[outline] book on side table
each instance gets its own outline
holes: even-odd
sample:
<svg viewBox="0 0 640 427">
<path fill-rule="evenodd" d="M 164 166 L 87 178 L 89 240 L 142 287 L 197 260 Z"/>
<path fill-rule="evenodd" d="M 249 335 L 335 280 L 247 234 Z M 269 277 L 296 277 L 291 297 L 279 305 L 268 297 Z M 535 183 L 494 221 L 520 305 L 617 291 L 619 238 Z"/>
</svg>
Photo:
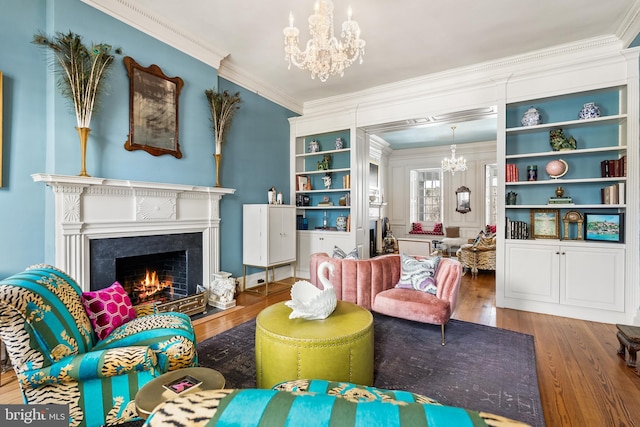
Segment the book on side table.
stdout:
<svg viewBox="0 0 640 427">
<path fill-rule="evenodd" d="M 178 395 L 186 392 L 202 384 L 202 381 L 189 375 L 186 375 L 181 377 L 163 385 L 164 388 Z"/>
</svg>

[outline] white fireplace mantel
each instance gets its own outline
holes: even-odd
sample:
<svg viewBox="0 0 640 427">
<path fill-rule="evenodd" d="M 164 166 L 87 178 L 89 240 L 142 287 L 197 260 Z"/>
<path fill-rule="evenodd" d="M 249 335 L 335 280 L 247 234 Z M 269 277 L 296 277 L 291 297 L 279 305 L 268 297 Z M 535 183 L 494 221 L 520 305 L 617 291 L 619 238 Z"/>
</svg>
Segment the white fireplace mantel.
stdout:
<svg viewBox="0 0 640 427">
<path fill-rule="evenodd" d="M 235 189 L 174 184 L 47 174 L 40 173 L 31 175 L 35 182 L 42 182 L 51 187 L 54 193 L 55 215 L 55 265 L 74 277 L 84 290 L 89 290 L 90 276 L 90 240 L 94 239 L 202 232 L 203 242 L 203 281 L 207 280 L 220 269 L 219 262 L 220 235 L 219 230 L 220 218 L 219 201 L 224 194 L 234 194 Z"/>
</svg>

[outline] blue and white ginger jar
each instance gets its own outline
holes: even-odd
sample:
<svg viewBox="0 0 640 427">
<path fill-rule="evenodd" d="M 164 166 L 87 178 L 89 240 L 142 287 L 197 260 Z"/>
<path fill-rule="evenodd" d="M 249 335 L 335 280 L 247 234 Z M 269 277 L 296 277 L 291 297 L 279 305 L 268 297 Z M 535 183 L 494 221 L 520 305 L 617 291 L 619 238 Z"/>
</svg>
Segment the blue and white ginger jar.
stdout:
<svg viewBox="0 0 640 427">
<path fill-rule="evenodd" d="M 599 108 L 594 102 L 591 102 L 584 104 L 582 109 L 580 110 L 579 115 L 579 119 L 588 119 L 597 118 L 601 116 L 601 113 Z"/>
<path fill-rule="evenodd" d="M 339 137 L 337 137 L 335 143 L 335 149 L 338 150 L 343 149 L 345 144 L 345 140 L 343 138 Z"/>
<path fill-rule="evenodd" d="M 532 126 L 541 124 L 542 122 L 540 114 L 535 107 L 530 107 L 524 114 L 521 120 L 522 126 Z"/>
<path fill-rule="evenodd" d="M 308 152 L 311 153 L 319 152 L 320 150 L 319 142 L 318 141 L 314 139 L 315 140 L 310 141 L 308 145 Z"/>
</svg>

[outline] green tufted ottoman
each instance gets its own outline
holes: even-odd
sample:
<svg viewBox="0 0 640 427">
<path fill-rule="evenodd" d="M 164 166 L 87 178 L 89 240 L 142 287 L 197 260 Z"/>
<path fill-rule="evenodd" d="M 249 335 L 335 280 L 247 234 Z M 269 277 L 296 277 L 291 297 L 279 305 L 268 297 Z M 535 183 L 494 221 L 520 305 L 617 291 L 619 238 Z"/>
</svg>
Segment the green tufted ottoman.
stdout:
<svg viewBox="0 0 640 427">
<path fill-rule="evenodd" d="M 373 385 L 373 364 L 374 342 L 373 317 L 369 311 L 352 303 L 338 301 L 336 309 L 328 318 L 321 320 L 288 319 L 291 309 L 281 302 L 264 309 L 256 318 L 256 362 L 257 384 L 258 388 L 269 388 L 284 381 L 306 378 L 351 382 L 366 385 Z"/>
</svg>

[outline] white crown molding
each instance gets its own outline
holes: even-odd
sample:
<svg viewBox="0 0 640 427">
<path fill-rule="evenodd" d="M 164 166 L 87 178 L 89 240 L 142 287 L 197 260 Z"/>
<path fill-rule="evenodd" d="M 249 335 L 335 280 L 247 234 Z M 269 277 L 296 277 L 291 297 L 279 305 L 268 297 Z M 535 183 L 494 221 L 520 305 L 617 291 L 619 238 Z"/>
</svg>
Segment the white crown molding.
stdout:
<svg viewBox="0 0 640 427">
<path fill-rule="evenodd" d="M 390 147 L 389 143 L 378 135 L 373 135 L 369 134 L 368 136 L 370 153 L 370 157 L 380 159 L 384 155 L 389 155 L 394 151 Z"/>
<path fill-rule="evenodd" d="M 400 102 L 425 96 L 433 96 L 438 93 L 449 93 L 487 85 L 493 85 L 496 76 L 514 75 L 525 76 L 540 72 L 593 61 L 600 57 L 609 57 L 613 54 L 618 56 L 622 46 L 620 39 L 613 35 L 609 35 L 580 41 L 500 59 L 423 76 L 346 94 L 307 102 L 304 105 L 304 116 L 321 113 L 337 109 L 342 109 L 347 106 L 358 105 L 359 110 L 383 103 L 387 105 L 396 101 Z"/>
<path fill-rule="evenodd" d="M 294 98 L 287 95 L 283 92 L 274 88 L 265 82 L 258 79 L 255 76 L 236 66 L 227 60 L 221 62 L 218 72 L 218 76 L 237 84 L 271 101 L 301 115 L 304 107 L 299 101 Z"/>
<path fill-rule="evenodd" d="M 633 5 L 624 16 L 616 34 L 618 38 L 622 40 L 625 47 L 629 46 L 640 32 L 640 0 L 636 0 Z"/>
<path fill-rule="evenodd" d="M 118 0 L 80 0 L 85 4 L 89 5 L 147 34 L 152 37 L 165 43 L 219 70 L 221 61 L 230 54 L 222 49 L 202 44 L 197 38 L 174 26 L 170 23 L 159 18 L 149 11 L 136 5 L 134 1 Z"/>
</svg>

